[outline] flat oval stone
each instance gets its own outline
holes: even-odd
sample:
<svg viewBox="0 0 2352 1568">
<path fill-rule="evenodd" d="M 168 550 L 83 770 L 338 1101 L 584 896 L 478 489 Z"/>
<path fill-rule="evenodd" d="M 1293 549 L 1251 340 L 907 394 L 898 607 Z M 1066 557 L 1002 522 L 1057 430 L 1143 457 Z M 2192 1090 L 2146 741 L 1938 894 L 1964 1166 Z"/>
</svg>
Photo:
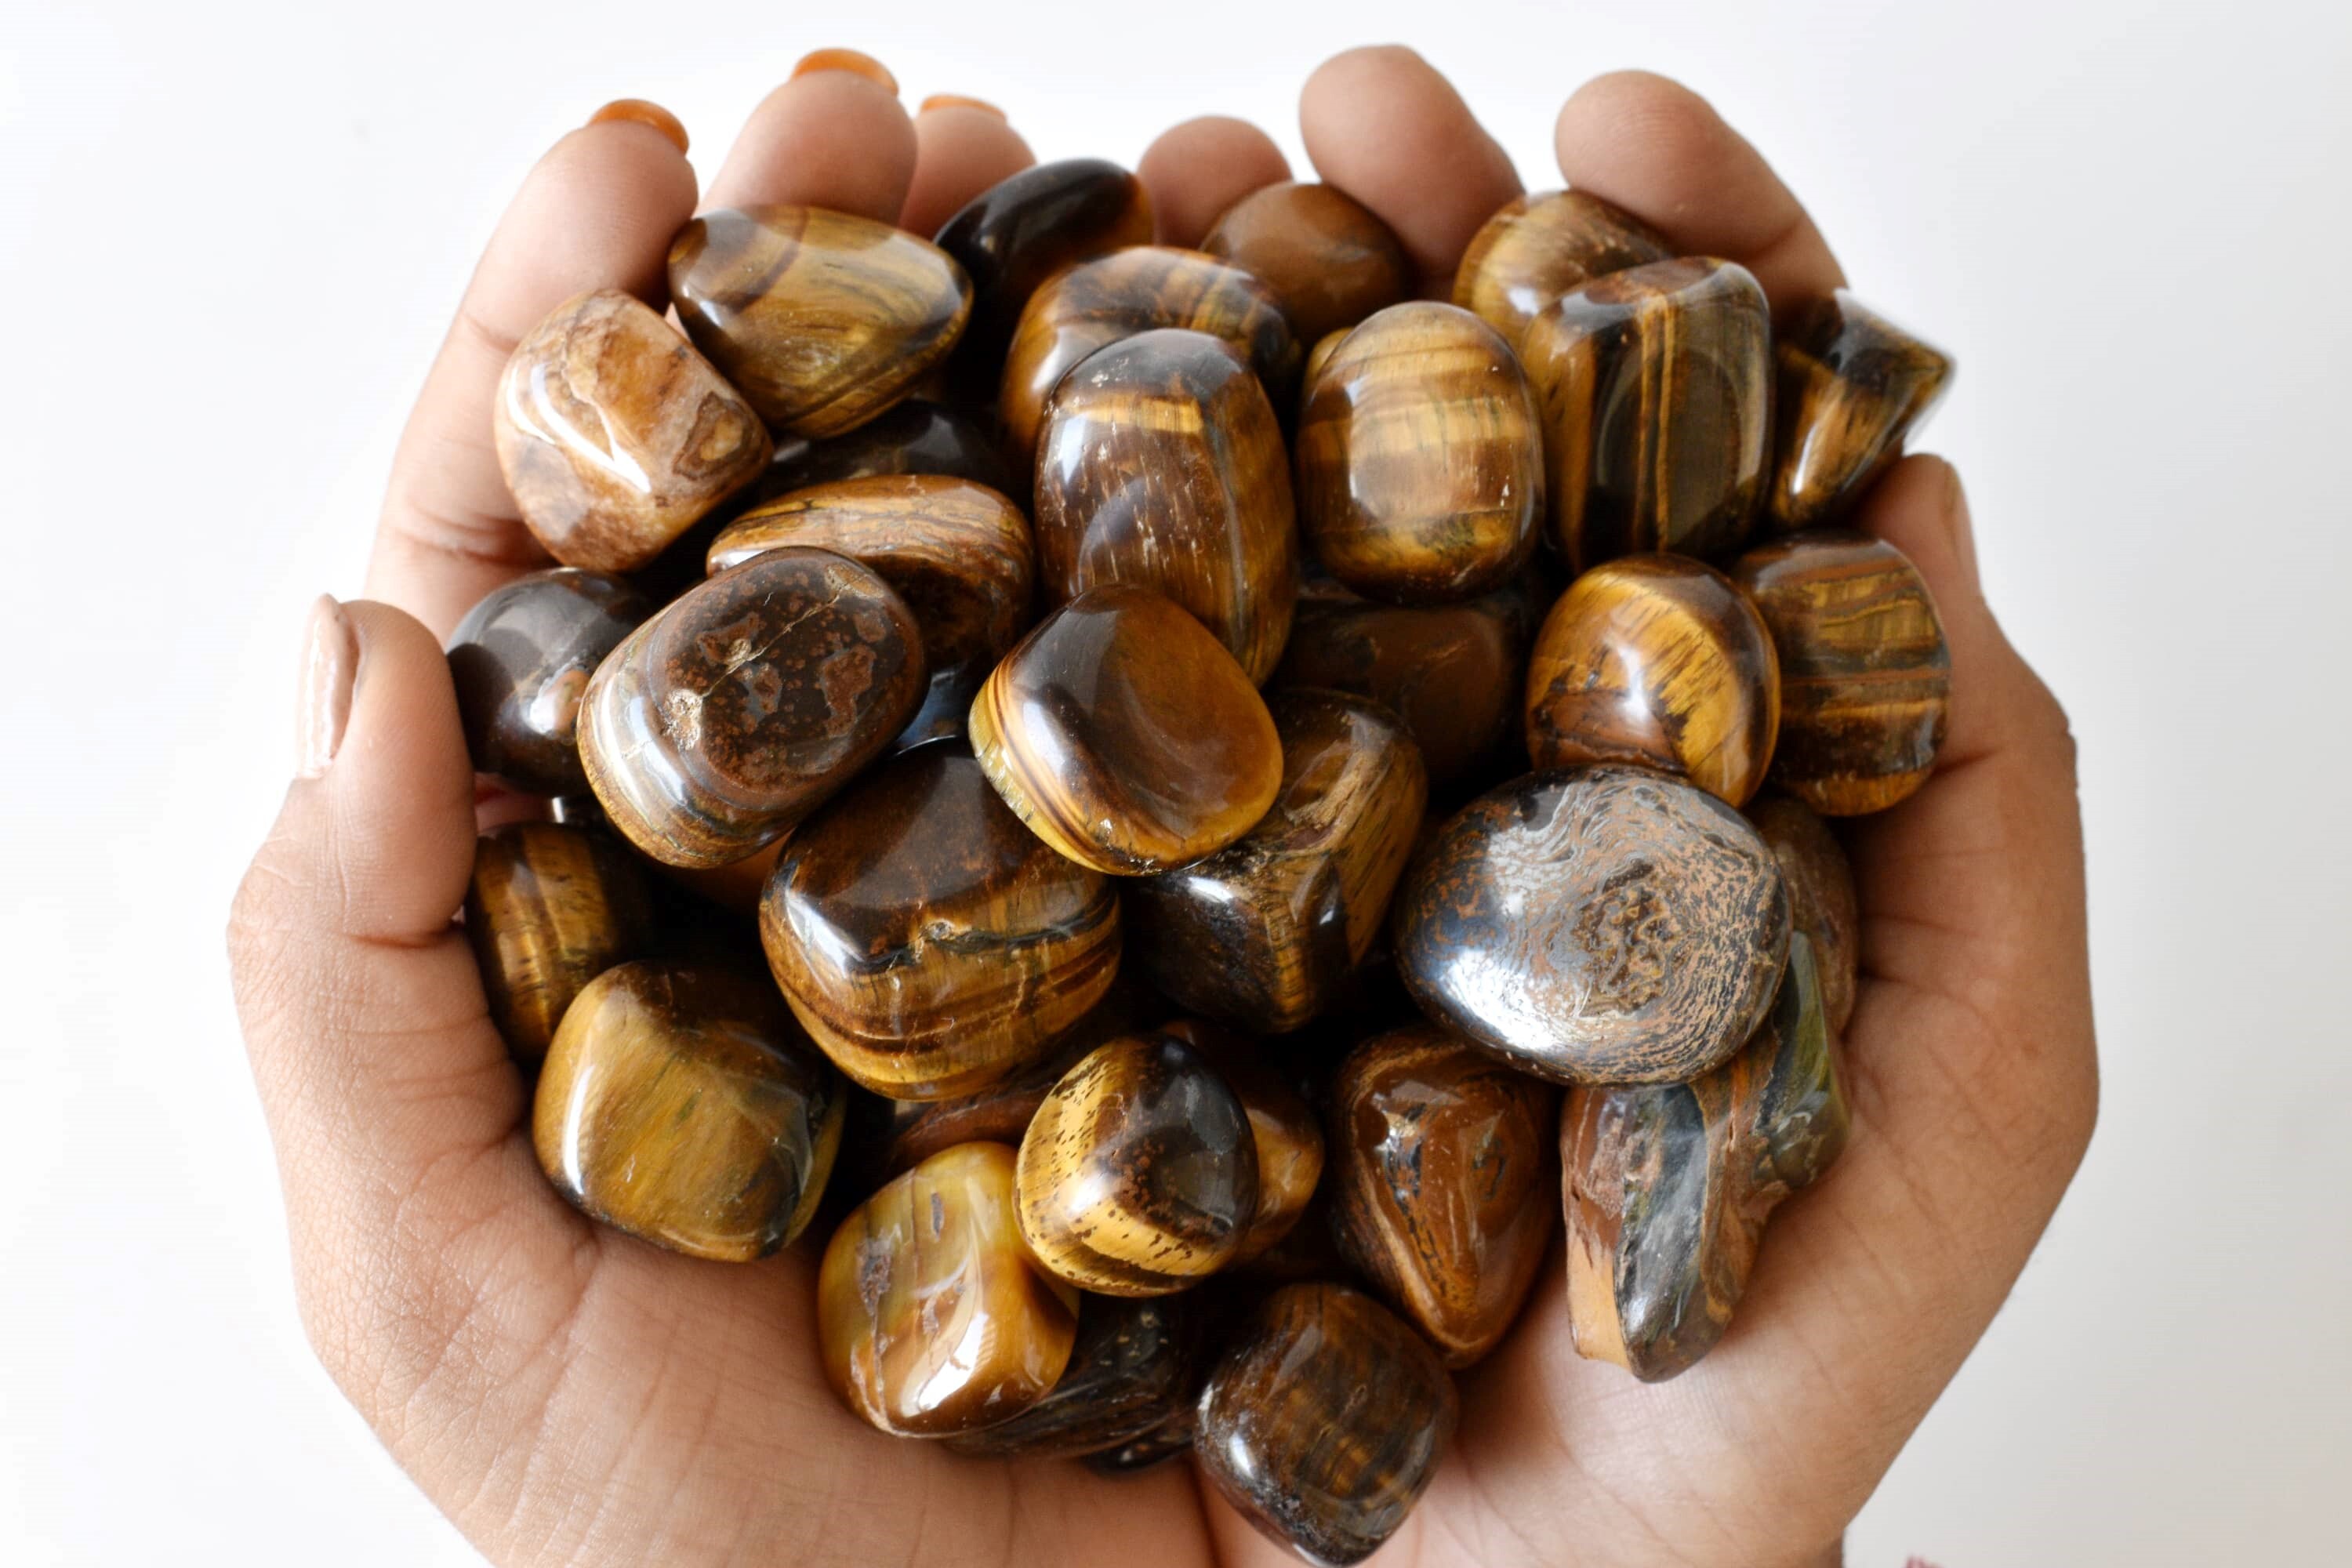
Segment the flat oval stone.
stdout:
<svg viewBox="0 0 2352 1568">
<path fill-rule="evenodd" d="M 1479 798 L 1440 827 L 1399 894 L 1395 930 L 1397 963 L 1407 985 L 1424 1011 L 1524 1070 L 1562 1083 L 1681 1082 L 1722 1062 L 1748 1037 L 1767 1012 L 1786 962 L 1790 906 L 1769 848 L 1737 812 L 1695 786 L 1640 769 L 1596 766 L 1528 775 Z"/>
<path fill-rule="evenodd" d="M 1780 723 L 1770 779 L 1822 816 L 1853 816 L 1882 810 L 1906 798 L 1927 780 L 1946 735 L 1951 661 L 1933 597 L 1910 561 L 1891 544 L 1859 533 L 1818 529 L 1760 545 L 1739 558 L 1731 574 L 1757 604 L 1774 641 L 1783 682 Z"/>
<path fill-rule="evenodd" d="M 492 828 L 479 837 L 465 906 L 466 936 L 474 949 L 492 1020 L 515 1056 L 529 1062 L 543 1058 L 568 1007 L 591 981 L 615 964 L 638 956 L 649 942 L 652 926 L 647 890 L 635 861 L 603 831 L 570 823 L 515 822 Z"/>
<path fill-rule="evenodd" d="M 1455 272 L 1453 302 L 1482 317 L 1516 348 L 1529 321 L 1545 311 L 1564 294 L 1599 276 L 1671 258 L 1674 252 L 1655 231 L 1616 206 L 1580 191 L 1563 190 L 1523 195 L 1504 206 L 1471 238 Z"/>
<path fill-rule="evenodd" d="M 513 349 L 502 374 L 493 406 L 494 447 L 520 515 L 535 538 L 560 563 L 603 572 L 629 572 L 648 563 L 702 516 L 758 477 L 770 457 L 770 437 L 741 395 L 654 310 L 625 291 L 601 290 L 575 297 L 551 312 Z"/>
<path fill-rule="evenodd" d="M 1265 282 L 1281 304 L 1298 342 L 1312 343 L 1328 333 L 1353 326 L 1374 312 L 1411 297 L 1415 283 L 1411 264 L 1392 230 L 1374 213 L 1337 187 L 1320 183 L 1281 182 L 1249 193 L 1221 215 L 1199 245 L 1201 251 L 1243 267 Z"/>
<path fill-rule="evenodd" d="M 971 1457 L 1068 1458 L 1124 1447 L 1157 1432 L 1195 1395 L 1201 1337 L 1199 1315 L 1186 1297 L 1133 1300 L 1091 1295 L 1082 1299 L 1076 1342 L 1063 1375 L 1045 1397 L 1011 1420 L 946 1440 L 949 1450 Z"/>
<path fill-rule="evenodd" d="M 1852 1017 L 1857 998 L 1860 931 L 1858 900 L 1849 859 L 1833 832 L 1819 816 L 1792 797 L 1772 795 L 1749 804 L 1745 812 L 1773 853 L 1790 900 L 1792 930 L 1807 937 L 1815 962 L 1825 1016 L 1832 1033 L 1842 1036 Z"/>
<path fill-rule="evenodd" d="M 1289 634 L 1298 584 L 1297 537 L 1287 458 L 1279 424 L 1256 378 L 1225 343 L 1202 332 L 1159 329 L 1125 338 L 1091 355 L 1066 378 L 1048 402 L 1037 455 L 1034 514 L 1040 584 L 1047 605 L 1060 604 L 1101 583 L 1122 582 L 1153 589 L 1184 607 L 1217 636 L 1256 683 L 1270 676 Z"/>
<path fill-rule="evenodd" d="M 1129 1297 L 1164 1295 L 1187 1288 L 1233 1260 L 1255 1210 L 1257 1176 L 1253 1130 L 1236 1097 L 1197 1051 L 1174 1037 L 1152 1034 L 1113 1040 L 1084 1058 L 1048 1094 L 1024 1134 L 1019 1155 L 1018 1207 L 1021 1234 L 1040 1264 L 1066 1281 L 1096 1293 Z"/>
<path fill-rule="evenodd" d="M 1721 557 L 1745 543 L 1766 478 L 1771 412 L 1770 323 L 1765 294 L 1751 274 L 1733 262 L 1685 258 L 1612 272 L 1569 292 L 1528 325 L 1519 342 L 1524 367 L 1542 403 L 1549 462 L 1548 492 L 1553 538 L 1576 571 L 1621 555 L 1662 551 L 1702 558 Z"/>
<path fill-rule="evenodd" d="M 583 704 L 579 746 L 590 784 L 616 828 L 651 858 L 677 867 L 709 867 L 743 858 L 781 837 L 887 746 L 913 715 L 924 691 L 924 651 L 913 614 L 880 577 L 861 564 L 828 552 L 788 547 L 768 552 L 688 591 L 631 635 L 598 668 Z"/>
<path fill-rule="evenodd" d="M 1164 596 L 1132 585 L 1115 584 L 1091 588 L 1049 616 L 991 673 L 968 719 L 972 748 L 1000 795 L 1031 828 L 1063 855 L 1112 875 L 1139 876 L 1188 863 L 1237 840 L 1263 817 L 1279 792 L 1283 754 L 1273 720 L 1244 670 L 1199 622 Z"/>
<path fill-rule="evenodd" d="M 530 573 L 494 589 L 470 608 L 451 636 L 447 654 L 469 754 L 475 769 L 524 792 L 550 795 L 584 794 L 589 788 L 578 755 L 576 722 L 590 677 L 604 658 L 655 607 L 625 582 L 603 574 L 565 567 Z"/>
<path fill-rule="evenodd" d="M 1745 1289 L 1770 1211 L 1827 1170 L 1846 1144 L 1850 1120 L 1807 940 L 1801 933 L 1791 938 L 1788 973 L 1770 1017 L 1731 1060 L 1686 1084 L 1579 1089 L 1570 1092 L 1561 1122 L 1571 1325 L 1579 1354 L 1623 1365 L 1643 1382 L 1663 1381 L 1690 1368 L 1719 1342 Z"/>
<path fill-rule="evenodd" d="M 818 1046 L 859 1086 L 897 1100 L 933 1100 L 976 1092 L 1032 1065 L 1107 992 L 1120 963 L 1119 904 L 1104 876 L 1054 852 L 1007 810 L 966 748 L 948 741 L 895 757 L 808 819 L 787 843 L 761 898 L 760 932 L 779 987 Z"/>
<path fill-rule="evenodd" d="M 825 1250 L 817 1283 L 817 1329 L 821 1357 L 828 1380 L 848 1408 L 881 1430 L 902 1436 L 943 1437 L 1006 1422 L 1039 1403 L 1063 1376 L 1073 1352 L 1079 1308 L 1078 1292 L 1034 1266 L 1022 1242 L 1014 1218 L 1014 1152 L 1003 1145 L 976 1142 L 946 1149 L 887 1184 L 843 1221 Z"/>
<path fill-rule="evenodd" d="M 1949 355 L 1908 333 L 1841 289 L 1798 310 L 1775 338 L 1778 383 L 1774 464 L 1764 510 L 1770 528 L 1790 532 L 1837 521 L 1901 454 L 1906 436 L 1923 423 L 1948 388 L 1955 367 Z"/>
<path fill-rule="evenodd" d="M 1499 1064 L 1492 1056 L 1433 1025 L 1417 1023 L 1378 1036 L 1357 1047 L 1343 1062 L 1330 1089 L 1332 1171 L 1342 1245 L 1381 1294 L 1428 1339 L 1449 1367 L 1465 1367 L 1486 1356 L 1515 1322 L 1539 1272 L 1555 1226 L 1557 1089 Z"/>
<path fill-rule="evenodd" d="M 809 1045 L 767 984 L 723 968 L 639 960 L 605 970 L 573 1000 L 553 1038 L 537 1086 L 532 1133 L 540 1163 L 560 1193 L 591 1216 L 677 1252 L 721 1261 L 749 1261 L 789 1245 L 814 1214 L 839 1146 L 845 1092 L 838 1076 Z"/>
<path fill-rule="evenodd" d="M 753 504 L 761 504 L 809 487 L 892 474 L 927 474 L 962 479 L 1009 495 L 1028 481 L 1006 462 L 992 431 L 971 414 L 948 405 L 910 396 L 850 431 L 821 439 L 795 436 L 777 442 L 770 465 L 747 493 Z"/>
<path fill-rule="evenodd" d="M 1591 568 L 1578 577 L 1550 610 L 1536 637 L 1527 686 L 1528 749 L 1536 768 L 1549 769 L 1599 762 L 1633 763 L 1683 777 L 1738 807 L 1762 784 L 1780 726 L 1780 681 L 1773 643 L 1756 607 L 1732 581 L 1696 560 L 1664 554 L 1625 557 Z"/>
<path fill-rule="evenodd" d="M 957 262 L 931 244 L 884 223 L 811 206 L 770 205 L 706 211 L 678 232 L 667 258 L 671 293 L 687 333 L 770 426 L 803 436 L 826 437 L 854 428 L 898 402 L 954 348 L 971 312 L 970 284 Z"/>
<path fill-rule="evenodd" d="M 1199 1019 L 1177 1019 L 1165 1024 L 1160 1031 L 1181 1040 L 1200 1053 L 1233 1091 L 1249 1120 L 1257 1162 L 1257 1199 L 1231 1267 L 1248 1265 L 1279 1245 L 1303 1219 L 1318 1189 L 1325 1163 L 1325 1143 L 1318 1114 L 1297 1089 L 1268 1063 L 1265 1044 Z"/>
<path fill-rule="evenodd" d="M 1263 1534 L 1313 1563 L 1347 1564 L 1367 1558 L 1401 1526 L 1433 1478 L 1455 1430 L 1459 1407 L 1452 1381 L 1439 1360 L 1411 1329 L 1370 1297 L 1343 1286 L 1315 1283 L 1286 1286 L 1262 1302 L 1213 1370 L 1199 1404 L 1193 1444 L 1202 1472 L 1226 1501 Z"/>
<path fill-rule="evenodd" d="M 1255 372 L 1272 400 L 1294 396 L 1300 349 L 1272 291 L 1247 271 L 1198 252 L 1162 247 L 1136 246 L 1071 267 L 1036 289 L 1023 311 L 1005 357 L 998 411 L 1012 450 L 1025 463 L 1034 453 L 1045 404 L 1068 373 L 1104 346 L 1142 331 L 1164 328 L 1196 330 L 1225 341 Z"/>
<path fill-rule="evenodd" d="M 921 705 L 898 740 L 904 746 L 960 733 L 981 681 L 1028 627 L 1034 592 L 1034 571 L 1028 524 L 1016 507 L 998 491 L 968 480 L 942 476 L 877 476 L 803 489 L 746 512 L 717 534 L 708 552 L 713 574 L 775 548 L 793 546 L 827 550 L 866 564 L 897 593 L 915 616 L 925 651 L 927 688 Z"/>
<path fill-rule="evenodd" d="M 1133 173 L 1102 159 L 1082 158 L 1036 164 L 1008 176 L 967 202 L 939 231 L 935 243 L 964 268 L 973 285 L 974 309 L 963 352 L 999 363 L 1023 310 L 1039 286 L 1068 267 L 1124 248 L 1150 244 L 1155 225 L 1149 191 Z"/>
<path fill-rule="evenodd" d="M 1466 311 L 1444 304 L 1418 300 L 1381 310 L 1345 336 L 1310 382 L 1297 437 L 1298 503 L 1307 541 L 1327 571 L 1358 594 L 1400 603 L 1442 602 L 1470 597 L 1497 587 L 1525 568 L 1537 544 L 1542 513 L 1544 470 L 1540 419 L 1533 393 L 1511 350 L 1493 329 Z"/>
<path fill-rule="evenodd" d="M 1137 956 L 1156 986 L 1184 1005 L 1262 1034 L 1299 1028 L 1337 1002 L 1383 930 L 1390 901 L 1413 846 L 1427 798 L 1426 776 L 1416 748 L 1396 718 L 1364 700 L 1335 691 L 1278 693 L 1267 703 L 1283 749 L 1283 779 L 1273 806 L 1245 837 L 1212 857 L 1130 883 L 1126 896 Z"/>
</svg>

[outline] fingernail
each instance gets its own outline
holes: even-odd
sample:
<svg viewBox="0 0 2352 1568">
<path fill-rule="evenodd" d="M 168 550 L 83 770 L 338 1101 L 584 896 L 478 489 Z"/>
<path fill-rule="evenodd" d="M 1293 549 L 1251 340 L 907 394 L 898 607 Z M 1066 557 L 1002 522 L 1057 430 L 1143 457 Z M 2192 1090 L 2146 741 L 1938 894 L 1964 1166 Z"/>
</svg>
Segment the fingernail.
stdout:
<svg viewBox="0 0 2352 1568">
<path fill-rule="evenodd" d="M 640 99 L 621 99 L 605 104 L 592 115 L 587 123 L 593 124 L 614 121 L 631 121 L 651 127 L 670 141 L 682 155 L 689 151 L 689 141 L 685 128 L 676 116 L 658 104 Z"/>
<path fill-rule="evenodd" d="M 1001 108 L 986 100 L 963 95 L 941 93 L 929 96 L 920 102 L 919 112 L 929 112 L 934 110 L 960 108 L 982 110 L 1002 120 L 1008 118 Z"/>
<path fill-rule="evenodd" d="M 360 654 L 355 628 L 345 608 L 331 596 L 323 595 L 312 605 L 307 631 L 298 700 L 299 776 L 311 780 L 324 774 L 341 744 L 350 716 Z"/>
<path fill-rule="evenodd" d="M 896 96 L 899 89 L 895 78 L 878 60 L 859 51 L 845 48 L 821 48 L 802 58 L 791 74 L 792 79 L 823 71 L 845 71 L 866 78 Z"/>
<path fill-rule="evenodd" d="M 1981 582 L 1970 509 L 1958 468 L 1946 463 L 1948 488 L 1946 517 L 1953 548 L 1971 586 L 1981 592 Z"/>
</svg>

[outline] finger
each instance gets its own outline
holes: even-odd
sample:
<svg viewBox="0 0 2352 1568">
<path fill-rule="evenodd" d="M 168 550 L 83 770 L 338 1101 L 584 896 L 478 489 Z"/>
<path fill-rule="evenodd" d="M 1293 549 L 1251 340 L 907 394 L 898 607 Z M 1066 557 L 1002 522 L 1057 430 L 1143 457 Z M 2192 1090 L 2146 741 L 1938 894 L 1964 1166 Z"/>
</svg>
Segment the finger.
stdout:
<svg viewBox="0 0 2352 1568">
<path fill-rule="evenodd" d="M 1741 263 L 1758 277 L 1776 310 L 1802 298 L 1826 293 L 1843 282 L 1836 260 L 1803 207 L 1754 147 L 1725 123 L 1705 99 L 1666 78 L 1630 70 L 1599 77 L 1584 85 L 1563 105 L 1555 125 L 1558 163 L 1569 184 L 1621 205 L 1660 229 L 1683 254 L 1717 257 Z"/>
<path fill-rule="evenodd" d="M 1243 195 L 1289 178 L 1288 162 L 1270 137 L 1254 124 L 1231 117 L 1207 116 L 1182 122 L 1160 135 L 1145 152 L 1136 170 L 1151 198 L 1159 244 L 1194 247 L 1220 216 Z"/>
<path fill-rule="evenodd" d="M 1419 273 L 1424 293 L 1444 295 L 1463 250 L 1476 229 L 1523 189 L 1508 158 L 1475 119 L 1450 83 L 1415 52 L 1398 45 L 1350 50 L 1332 58 L 1310 75 L 1301 95 L 1300 128 L 1310 159 L 1322 177 L 1370 208 L 1396 233 Z"/>
<path fill-rule="evenodd" d="M 1010 125 L 1003 111 L 981 100 L 939 94 L 925 100 L 913 121 L 918 152 L 899 226 L 928 238 L 969 201 L 1008 176 L 1032 165 L 1035 160 L 1026 142 Z"/>
<path fill-rule="evenodd" d="M 619 287 L 666 309 L 665 259 L 671 237 L 693 212 L 696 180 L 678 140 L 642 117 L 603 117 L 561 140 L 530 173 L 484 252 L 399 444 L 367 580 L 371 595 L 408 611 L 442 637 L 484 593 L 546 559 L 519 519 L 493 447 L 491 410 L 498 378 L 515 342 L 558 304 L 588 289 Z"/>
<path fill-rule="evenodd" d="M 879 63 L 853 50 L 826 49 L 803 58 L 790 79 L 769 94 L 750 117 L 709 189 L 707 205 L 719 208 L 764 203 L 806 204 L 896 224 L 906 202 L 917 159 L 916 130 L 898 100 L 896 81 Z"/>
</svg>

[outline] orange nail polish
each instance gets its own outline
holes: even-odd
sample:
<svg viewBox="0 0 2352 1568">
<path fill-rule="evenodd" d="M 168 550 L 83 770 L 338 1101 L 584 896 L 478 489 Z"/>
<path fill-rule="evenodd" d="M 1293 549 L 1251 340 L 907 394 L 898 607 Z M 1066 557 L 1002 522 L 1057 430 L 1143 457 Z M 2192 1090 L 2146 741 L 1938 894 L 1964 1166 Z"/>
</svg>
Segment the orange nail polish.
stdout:
<svg viewBox="0 0 2352 1568">
<path fill-rule="evenodd" d="M 313 605 L 307 627 L 298 700 L 298 770 L 300 777 L 312 780 L 324 774 L 340 749 L 350 717 L 360 655 L 356 630 L 347 612 L 333 597 L 323 595 Z"/>
<path fill-rule="evenodd" d="M 845 71 L 866 78 L 896 96 L 899 90 L 895 77 L 877 59 L 857 50 L 844 48 L 823 48 L 812 52 L 802 58 L 791 73 L 792 79 L 820 71 Z"/>
<path fill-rule="evenodd" d="M 605 104 L 591 116 L 588 123 L 593 124 L 613 121 L 625 121 L 646 125 L 658 132 L 673 143 L 682 155 L 689 150 L 688 132 L 677 117 L 660 105 L 640 99 L 621 99 Z"/>
<path fill-rule="evenodd" d="M 981 110 L 1003 120 L 1007 118 L 1003 110 L 996 105 L 981 99 L 962 95 L 943 93 L 932 95 L 923 100 L 918 112 L 927 112 L 939 109 L 959 108 Z"/>
</svg>

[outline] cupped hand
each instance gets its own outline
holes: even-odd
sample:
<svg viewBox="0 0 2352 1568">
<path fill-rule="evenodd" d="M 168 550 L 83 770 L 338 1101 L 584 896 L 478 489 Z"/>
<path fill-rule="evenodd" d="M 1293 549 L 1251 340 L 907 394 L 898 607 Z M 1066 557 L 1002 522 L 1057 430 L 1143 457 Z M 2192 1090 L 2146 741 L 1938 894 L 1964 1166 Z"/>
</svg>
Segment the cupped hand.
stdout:
<svg viewBox="0 0 2352 1568">
<path fill-rule="evenodd" d="M 499 1563 L 919 1562 L 927 1566 L 1288 1562 L 1177 1466 L 1114 1482 L 1068 1462 L 980 1463 L 879 1435 L 844 1410 L 824 1382 L 814 1341 L 814 1238 L 757 1266 L 688 1260 L 590 1224 L 552 1193 L 530 1148 L 526 1089 L 489 1019 L 470 952 L 453 922 L 471 866 L 476 798 L 439 639 L 486 590 L 544 562 L 515 515 L 490 446 L 491 392 L 509 348 L 550 307 L 583 289 L 623 287 L 662 307 L 667 242 L 697 207 L 694 173 L 660 127 L 618 117 L 572 132 L 540 162 L 489 244 L 399 447 L 363 603 L 316 608 L 304 665 L 301 771 L 237 898 L 229 938 L 239 1009 L 282 1169 L 303 1321 L 323 1362 L 407 1472 Z M 1950 742 L 1928 786 L 1851 835 L 1864 915 L 1863 987 L 1845 1047 L 1854 1134 L 1839 1170 L 1776 1215 L 1739 1317 L 1705 1363 L 1658 1386 L 1573 1354 L 1558 1256 L 1512 1337 L 1465 1379 L 1458 1446 L 1381 1563 L 1769 1564 L 1822 1560 L 1998 1309 L 2081 1157 L 2096 1102 L 2072 748 L 2059 707 L 2003 637 L 1982 597 L 1965 500 L 1948 465 L 1907 458 L 1867 498 L 1861 522 L 1908 552 L 1937 596 L 1952 650 Z M 1842 281 L 1822 237 L 1759 157 L 1695 96 L 1658 78 L 1622 74 L 1591 82 L 1559 113 L 1561 174 L 1653 222 L 1683 251 L 1743 261 L 1780 305 Z M 799 73 L 757 109 L 713 183 L 707 205 L 805 201 L 930 230 L 966 198 L 1031 160 L 1001 115 L 961 102 L 908 116 L 879 73 L 839 68 Z M 1472 232 L 1520 187 L 1508 162 L 1444 81 L 1410 51 L 1370 48 L 1330 60 L 1307 84 L 1301 122 L 1316 171 L 1387 219 L 1437 295 Z M 1141 160 L 1168 243 L 1192 243 L 1224 205 L 1289 173 L 1274 143 L 1244 123 L 1212 119 L 1167 132 Z"/>
</svg>

